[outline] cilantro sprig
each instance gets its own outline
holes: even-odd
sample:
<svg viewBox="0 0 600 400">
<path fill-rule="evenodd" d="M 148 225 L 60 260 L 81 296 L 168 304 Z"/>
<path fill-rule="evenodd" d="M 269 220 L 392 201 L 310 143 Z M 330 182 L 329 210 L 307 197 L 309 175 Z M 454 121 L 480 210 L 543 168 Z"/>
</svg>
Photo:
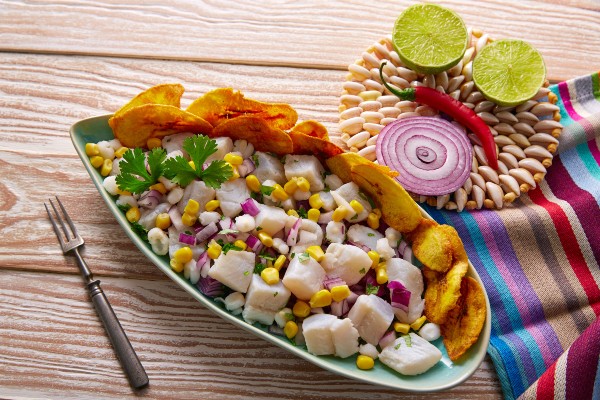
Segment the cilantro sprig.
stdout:
<svg viewBox="0 0 600 400">
<path fill-rule="evenodd" d="M 120 173 L 116 178 L 116 183 L 121 190 L 128 191 L 132 193 L 141 193 L 147 190 L 153 185 L 158 182 L 158 178 L 163 175 L 164 167 L 164 161 L 166 157 L 166 151 L 161 148 L 154 148 L 148 153 L 147 160 L 148 166 L 150 170 L 149 173 L 146 167 L 146 156 L 141 148 L 127 150 L 122 156 L 123 160 L 119 163 Z"/>
<path fill-rule="evenodd" d="M 195 179 L 200 179 L 204 181 L 207 186 L 217 189 L 221 187 L 221 184 L 229 179 L 233 174 L 232 168 L 229 164 L 222 160 L 213 160 L 205 169 L 203 166 L 209 156 L 217 151 L 217 145 L 216 141 L 203 135 L 198 135 L 184 139 L 183 148 L 189 155 L 194 167 L 182 156 L 178 156 L 165 160 L 165 176 L 181 186 L 186 186 Z"/>
</svg>

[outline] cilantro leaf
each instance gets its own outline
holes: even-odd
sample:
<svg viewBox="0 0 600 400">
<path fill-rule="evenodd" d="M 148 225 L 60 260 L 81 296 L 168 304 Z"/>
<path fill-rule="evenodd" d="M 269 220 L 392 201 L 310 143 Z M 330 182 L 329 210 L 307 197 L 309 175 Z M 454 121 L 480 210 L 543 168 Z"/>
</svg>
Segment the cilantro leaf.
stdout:
<svg viewBox="0 0 600 400">
<path fill-rule="evenodd" d="M 165 162 L 165 176 L 181 186 L 186 186 L 196 178 L 202 179 L 207 186 L 218 189 L 222 183 L 229 179 L 233 174 L 233 170 L 229 164 L 222 160 L 213 160 L 205 169 L 203 166 L 208 157 L 217 151 L 217 146 L 216 141 L 203 135 L 198 135 L 184 139 L 183 148 L 188 154 L 195 167 L 194 169 L 187 160 L 181 156 L 170 158 Z"/>
<path fill-rule="evenodd" d="M 116 178 L 116 182 L 119 189 L 133 193 L 141 193 L 149 189 L 149 187 L 156 183 L 159 177 L 163 175 L 164 167 L 164 161 L 166 157 L 166 151 L 161 148 L 154 148 L 148 154 L 147 160 L 150 171 L 149 173 L 146 168 L 146 156 L 141 148 L 135 148 L 127 151 L 123 154 L 121 163 L 119 163 L 120 173 Z"/>
<path fill-rule="evenodd" d="M 255 266 L 254 271 L 254 273 L 260 275 L 261 273 L 266 267 L 265 265 L 261 263 L 257 263 Z"/>
<path fill-rule="evenodd" d="M 272 186 L 266 186 L 261 184 L 260 187 L 260 192 L 264 195 L 268 196 L 271 195 L 275 188 Z"/>
<path fill-rule="evenodd" d="M 299 217 L 304 219 L 308 218 L 307 210 L 304 209 L 304 207 L 300 207 L 297 211 Z"/>
<path fill-rule="evenodd" d="M 148 230 L 143 226 L 137 222 L 134 222 L 130 224 L 132 229 L 143 241 L 148 242 Z"/>
<path fill-rule="evenodd" d="M 366 294 L 370 295 L 371 294 L 377 294 L 379 290 L 379 286 L 373 285 L 372 285 L 368 283 L 366 287 Z"/>
<path fill-rule="evenodd" d="M 238 251 L 242 251 L 242 248 L 241 248 L 237 246 L 232 243 L 225 243 L 222 247 L 222 252 L 226 255 L 228 251 L 233 250 Z"/>
<path fill-rule="evenodd" d="M 304 252 L 300 254 L 299 253 L 298 259 L 302 264 L 310 258 L 310 256 L 308 252 Z"/>
</svg>

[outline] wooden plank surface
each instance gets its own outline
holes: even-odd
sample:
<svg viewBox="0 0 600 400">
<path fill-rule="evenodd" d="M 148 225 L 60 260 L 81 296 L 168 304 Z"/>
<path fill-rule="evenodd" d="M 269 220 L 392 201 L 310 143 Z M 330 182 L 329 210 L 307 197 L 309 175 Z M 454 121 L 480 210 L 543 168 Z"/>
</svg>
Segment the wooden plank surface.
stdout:
<svg viewBox="0 0 600 400">
<path fill-rule="evenodd" d="M 270 65 L 286 65 L 326 69 L 344 69 L 370 45 L 391 31 L 395 18 L 412 0 L 386 0 L 377 2 L 336 0 L 325 2 L 314 0 L 300 2 L 223 0 L 218 2 L 168 1 L 153 3 L 114 0 L 97 2 L 77 1 L 56 2 L 0 0 L 0 50 L 35 52 L 110 55 Z M 469 26 L 479 28 L 497 38 L 513 37 L 529 41 L 541 51 L 547 61 L 549 78 L 559 80 L 571 78 L 594 71 L 600 64 L 600 25 L 600 3 L 596 1 L 555 1 L 550 4 L 545 1 L 491 0 L 475 2 L 453 0 L 440 2 L 459 12 Z"/>
<path fill-rule="evenodd" d="M 409 395 L 335 376 L 229 324 L 207 311 L 145 260 L 112 219 L 75 152 L 68 135 L 69 127 L 80 119 L 113 112 L 139 91 L 161 82 L 181 82 L 186 88 L 183 106 L 212 88 L 231 86 L 258 100 L 289 103 L 297 109 L 301 120 L 316 119 L 324 123 L 333 135 L 337 134 L 338 104 L 347 65 L 391 29 L 395 17 L 410 1 L 359 2 L 355 1 L 221 1 L 217 2 L 165 1 L 155 3 L 106 0 L 60 2 L 0 0 L 0 257 L 0 398 L 134 398 L 84 289 L 72 258 L 62 256 L 41 204 L 55 193 L 66 203 L 87 243 L 84 254 L 103 286 L 149 374 L 152 385 L 141 394 L 149 398 L 315 398 L 406 398 L 410 399 L 501 398 L 500 385 L 489 357 L 469 380 L 450 391 L 429 395 Z M 545 54 L 549 79 L 562 80 L 600 69 L 600 3 L 591 0 L 551 1 L 483 0 L 478 3 L 454 0 L 442 2 L 459 12 L 468 24 L 497 37 L 518 37 L 531 42 Z"/>
</svg>

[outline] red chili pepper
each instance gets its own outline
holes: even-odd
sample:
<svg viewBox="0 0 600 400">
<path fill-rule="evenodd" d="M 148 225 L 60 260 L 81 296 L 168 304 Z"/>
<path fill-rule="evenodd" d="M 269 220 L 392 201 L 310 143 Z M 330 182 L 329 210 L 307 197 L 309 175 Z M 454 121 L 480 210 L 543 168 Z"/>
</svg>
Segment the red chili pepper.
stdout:
<svg viewBox="0 0 600 400">
<path fill-rule="evenodd" d="M 415 101 L 422 104 L 425 104 L 445 113 L 459 123 L 472 131 L 480 140 L 490 167 L 497 171 L 498 168 L 496 146 L 493 136 L 489 127 L 474 111 L 466 106 L 461 102 L 440 91 L 427 87 L 419 86 L 415 88 L 410 88 L 399 90 L 392 87 L 386 82 L 383 76 L 383 66 L 387 63 L 383 62 L 379 69 L 381 79 L 385 87 L 393 94 L 402 100 Z"/>
</svg>

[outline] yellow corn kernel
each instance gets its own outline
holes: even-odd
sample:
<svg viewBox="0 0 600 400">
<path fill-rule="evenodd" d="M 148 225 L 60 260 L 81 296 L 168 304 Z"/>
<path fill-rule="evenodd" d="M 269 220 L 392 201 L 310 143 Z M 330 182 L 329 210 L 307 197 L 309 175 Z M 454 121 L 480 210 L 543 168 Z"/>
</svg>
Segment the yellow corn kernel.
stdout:
<svg viewBox="0 0 600 400">
<path fill-rule="evenodd" d="M 300 190 L 305 191 L 309 191 L 310 189 L 310 183 L 306 178 L 302 177 L 298 177 L 297 180 L 297 186 Z"/>
<path fill-rule="evenodd" d="M 193 215 L 197 214 L 199 211 L 199 204 L 196 200 L 192 199 L 189 199 L 184 209 L 184 213 L 190 214 Z"/>
<path fill-rule="evenodd" d="M 173 257 L 170 261 L 170 265 L 171 267 L 174 271 L 179 273 L 183 271 L 185 265 L 174 258 Z"/>
<path fill-rule="evenodd" d="M 157 138 L 151 138 L 147 140 L 147 148 L 150 150 L 154 148 L 157 148 L 162 146 L 162 142 L 161 139 Z"/>
<path fill-rule="evenodd" d="M 193 170 L 196 170 L 196 167 L 194 161 L 189 161 L 188 164 Z"/>
<path fill-rule="evenodd" d="M 165 194 L 167 193 L 167 190 L 165 186 L 162 182 L 159 182 L 155 184 L 150 186 L 149 189 L 158 191 L 159 192 L 164 195 Z"/>
<path fill-rule="evenodd" d="M 182 216 L 182 223 L 187 226 L 192 226 L 196 223 L 197 219 L 197 217 L 198 216 L 187 213 L 184 213 Z"/>
<path fill-rule="evenodd" d="M 121 147 L 115 151 L 115 157 L 120 158 L 121 158 L 126 151 L 130 148 L 123 146 Z"/>
<path fill-rule="evenodd" d="M 211 200 L 207 202 L 205 206 L 206 211 L 213 211 L 219 207 L 220 207 L 220 201 L 218 200 Z"/>
<path fill-rule="evenodd" d="M 359 369 L 364 370 L 369 370 L 373 368 L 374 366 L 374 359 L 368 356 L 362 354 L 357 357 L 356 364 Z"/>
<path fill-rule="evenodd" d="M 86 143 L 85 147 L 85 151 L 86 153 L 89 157 L 96 156 L 99 154 L 99 148 L 97 144 L 93 143 Z"/>
<path fill-rule="evenodd" d="M 240 165 L 243 163 L 243 159 L 240 155 L 233 153 L 227 153 L 224 157 L 224 161 L 225 161 L 232 165 Z"/>
<path fill-rule="evenodd" d="M 130 196 L 132 195 L 131 192 L 122 190 L 118 187 L 117 188 L 117 194 L 126 196 Z"/>
<path fill-rule="evenodd" d="M 353 200 L 349 203 L 356 213 L 359 213 L 363 211 L 364 209 L 363 205 L 359 202 L 357 200 Z"/>
<path fill-rule="evenodd" d="M 324 204 L 319 193 L 315 193 L 309 197 L 309 203 L 312 208 L 318 209 L 322 208 Z"/>
<path fill-rule="evenodd" d="M 297 189 L 298 189 L 297 180 L 297 179 L 292 178 L 292 179 L 288 181 L 284 184 L 283 188 L 286 193 L 290 195 L 294 194 Z"/>
<path fill-rule="evenodd" d="M 410 329 L 410 325 L 405 323 L 395 322 L 393 325 L 394 330 L 399 333 L 406 334 L 408 333 Z"/>
<path fill-rule="evenodd" d="M 410 326 L 413 330 L 418 331 L 426 321 L 426 316 L 423 315 L 412 323 Z"/>
<path fill-rule="evenodd" d="M 332 296 L 332 300 L 336 302 L 339 302 L 345 299 L 349 296 L 351 292 L 348 286 L 349 285 L 340 285 L 332 287 L 330 291 Z"/>
<path fill-rule="evenodd" d="M 235 246 L 242 249 L 242 251 L 247 249 L 247 244 L 242 240 L 237 240 L 234 242 L 234 246 Z"/>
<path fill-rule="evenodd" d="M 129 222 L 133 223 L 139 221 L 141 215 L 140 211 L 138 207 L 131 207 L 126 213 L 126 217 Z"/>
<path fill-rule="evenodd" d="M 293 315 L 300 318 L 304 318 L 310 315 L 311 309 L 309 305 L 309 304 L 304 301 L 300 300 L 297 300 L 292 309 L 292 311 Z"/>
<path fill-rule="evenodd" d="M 380 209 L 379 208 L 375 208 L 372 210 L 372 214 L 373 213 L 377 215 L 377 217 L 381 218 L 382 214 Z"/>
<path fill-rule="evenodd" d="M 246 184 L 249 189 L 253 192 L 257 192 L 256 193 L 260 192 L 260 188 L 261 184 L 258 178 L 254 175 L 250 174 L 251 175 L 246 176 Z"/>
<path fill-rule="evenodd" d="M 173 254 L 173 258 L 177 260 L 179 262 L 183 264 L 184 264 L 192 260 L 193 256 L 193 254 L 191 248 L 187 246 L 184 246 L 179 249 Z"/>
<path fill-rule="evenodd" d="M 212 259 L 216 259 L 220 256 L 222 248 L 221 247 L 218 243 L 214 242 L 213 242 L 208 246 L 207 253 L 208 257 Z"/>
<path fill-rule="evenodd" d="M 346 216 L 348 211 L 346 208 L 339 206 L 334 211 L 332 215 L 332 220 L 335 222 L 341 222 Z"/>
<path fill-rule="evenodd" d="M 317 245 L 307 247 L 306 251 L 310 256 L 318 262 L 320 262 L 324 259 L 325 255 L 321 247 Z"/>
<path fill-rule="evenodd" d="M 297 217 L 295 218 L 299 218 L 299 215 L 297 211 L 293 209 L 291 209 L 287 211 L 287 215 Z"/>
<path fill-rule="evenodd" d="M 374 268 L 378 265 L 380 260 L 380 256 L 378 252 L 373 250 L 372 250 L 367 253 L 367 255 L 368 255 L 372 262 L 372 263 L 371 267 Z"/>
<path fill-rule="evenodd" d="M 99 156 L 93 156 L 90 158 L 90 162 L 93 167 L 94 165 L 94 168 L 98 168 L 103 165 L 104 160 L 103 157 Z"/>
<path fill-rule="evenodd" d="M 384 268 L 378 268 L 376 271 L 376 279 L 378 284 L 380 285 L 384 284 L 388 282 L 388 277 L 387 270 Z"/>
<path fill-rule="evenodd" d="M 331 305 L 332 301 L 332 294 L 326 289 L 322 289 L 316 293 L 312 296 L 309 302 L 311 308 L 325 307 Z"/>
<path fill-rule="evenodd" d="M 232 181 L 236 179 L 240 178 L 239 170 L 238 170 L 237 166 L 235 166 L 231 164 L 228 164 L 231 166 L 232 170 L 232 174 L 230 178 L 229 177 L 229 181 Z"/>
<path fill-rule="evenodd" d="M 273 267 L 279 271 L 283 266 L 285 263 L 287 259 L 285 255 L 282 254 L 278 256 L 278 257 L 273 264 Z"/>
<path fill-rule="evenodd" d="M 374 268 L 377 270 L 381 269 L 386 270 L 387 268 L 387 264 L 384 260 L 383 262 L 379 262 Z"/>
<path fill-rule="evenodd" d="M 268 247 L 272 247 L 273 245 L 273 240 L 271 236 L 267 233 L 263 231 L 260 231 L 257 235 L 262 244 Z"/>
<path fill-rule="evenodd" d="M 272 186 L 274 187 L 274 189 L 272 193 L 271 196 L 277 200 L 282 201 L 288 200 L 289 196 L 281 186 L 282 185 L 276 184 Z"/>
<path fill-rule="evenodd" d="M 260 275 L 263 280 L 266 284 L 272 285 L 277 284 L 279 281 L 279 271 L 276 269 L 272 267 L 267 267 L 262 270 Z"/>
<path fill-rule="evenodd" d="M 315 222 L 318 222 L 320 215 L 320 210 L 319 210 L 315 208 L 310 208 L 307 213 L 308 219 L 309 219 Z"/>
<path fill-rule="evenodd" d="M 374 229 L 378 229 L 379 227 L 379 223 L 380 217 L 376 214 L 372 212 L 368 214 L 367 220 L 367 224 L 370 228 Z"/>
<path fill-rule="evenodd" d="M 112 170 L 113 166 L 113 161 L 110 159 L 105 159 L 103 162 L 100 172 L 102 176 L 108 176 Z"/>
<path fill-rule="evenodd" d="M 288 339 L 290 339 L 294 338 L 297 334 L 299 329 L 297 324 L 293 321 L 287 321 L 284 327 L 284 333 Z"/>
<path fill-rule="evenodd" d="M 162 213 L 158 215 L 157 216 L 155 222 L 156 227 L 160 228 L 160 229 L 164 230 L 168 229 L 171 225 L 171 221 L 170 217 L 168 213 Z"/>
</svg>

